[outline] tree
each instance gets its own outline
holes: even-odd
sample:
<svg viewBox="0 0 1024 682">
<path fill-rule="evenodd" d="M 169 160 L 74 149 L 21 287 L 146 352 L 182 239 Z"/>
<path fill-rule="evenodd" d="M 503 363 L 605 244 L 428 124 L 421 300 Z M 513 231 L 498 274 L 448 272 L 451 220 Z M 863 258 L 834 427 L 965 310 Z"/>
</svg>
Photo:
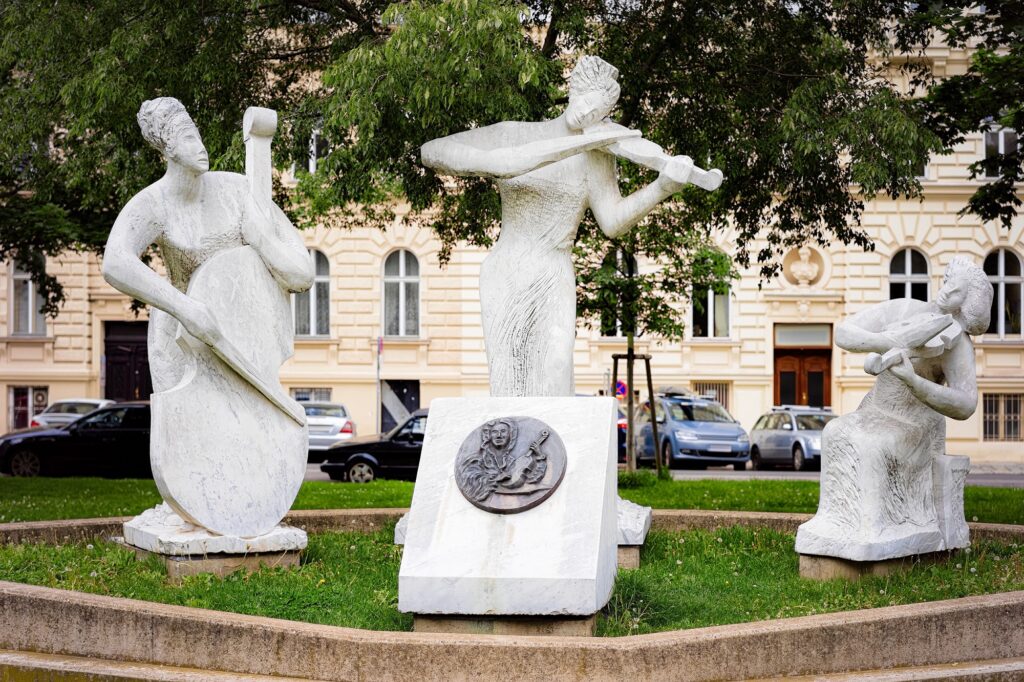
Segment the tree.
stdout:
<svg viewBox="0 0 1024 682">
<path fill-rule="evenodd" d="M 774 275 L 785 250 L 808 241 L 872 245 L 858 224 L 864 201 L 881 192 L 915 197 L 920 191 L 913 169 L 942 146 L 933 113 L 888 85 L 871 53 L 890 50 L 889 28 L 908 17 L 907 4 L 896 0 L 807 1 L 683 0 L 532 0 L 525 6 L 502 0 L 411 1 L 384 10 L 384 2 L 210 0 L 183 8 L 149 0 L 131 4 L 102 0 L 85 4 L 14 0 L 0 15 L 6 39 L 0 46 L 0 119 L 16 123 L 0 133 L 0 239 L 6 255 L 99 247 L 118 207 L 159 174 L 159 160 L 135 131 L 134 114 L 143 98 L 177 95 L 196 116 L 216 168 L 241 168 L 241 110 L 254 104 L 278 108 L 286 125 L 285 145 L 301 150 L 311 129 L 319 128 L 332 146 L 313 177 L 303 173 L 290 208 L 300 225 L 323 219 L 336 223 L 385 224 L 393 198 L 409 199 L 413 219 L 433 226 L 442 242 L 442 259 L 461 241 L 487 246 L 496 234 L 501 206 L 489 180 L 443 179 L 419 165 L 418 150 L 422 142 L 477 125 L 555 115 L 565 103 L 565 76 L 574 54 L 597 53 L 621 69 L 622 95 L 616 117 L 673 153 L 684 153 L 725 173 L 726 181 L 714 194 L 689 188 L 613 246 L 586 220 L 577 238 L 580 312 L 596 323 L 611 301 L 626 300 L 637 316 L 637 331 L 678 337 L 685 325 L 675 301 L 692 289 L 722 288 L 735 271 L 734 262 L 713 248 L 712 233 L 729 225 L 736 236 L 735 264 L 758 264 L 763 277 Z M 604 258 L 613 248 L 644 257 L 660 267 L 631 279 Z M 623 162 L 619 168 L 624 192 L 652 179 L 652 173 Z M 25 215 L 40 227 L 25 228 Z"/>
<path fill-rule="evenodd" d="M 1024 131 L 1024 5 L 1016 0 L 979 3 L 974 0 L 936 0 L 914 5 L 913 10 L 902 22 L 896 35 L 899 48 L 908 53 L 923 52 L 922 46 L 939 40 L 953 48 L 973 49 L 970 69 L 964 74 L 937 79 L 925 63 L 910 61 L 905 68 L 914 75 L 916 84 L 927 87 L 926 106 L 929 126 L 948 148 L 964 140 L 965 133 L 985 130 L 991 142 L 1000 128 Z M 971 164 L 971 178 L 986 180 L 973 194 L 960 214 L 974 214 L 985 222 L 997 220 L 1008 229 L 1022 204 L 1015 185 L 1024 181 L 1024 158 L 1017 143 L 989 148 L 988 158 Z M 1008 138 L 1011 142 L 1019 139 L 1013 134 Z"/>
</svg>

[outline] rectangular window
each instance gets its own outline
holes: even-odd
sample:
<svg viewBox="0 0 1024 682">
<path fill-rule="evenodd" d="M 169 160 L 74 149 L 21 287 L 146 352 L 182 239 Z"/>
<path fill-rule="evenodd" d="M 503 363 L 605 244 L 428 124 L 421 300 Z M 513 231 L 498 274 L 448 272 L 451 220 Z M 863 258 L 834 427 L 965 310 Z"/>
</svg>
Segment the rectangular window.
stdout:
<svg viewBox="0 0 1024 682">
<path fill-rule="evenodd" d="M 984 139 L 985 154 L 984 171 L 986 177 L 996 177 L 1000 176 L 998 155 L 1011 153 L 1017 149 L 1019 142 L 1017 132 L 1009 128 L 999 128 L 1001 129 L 984 132 Z"/>
<path fill-rule="evenodd" d="M 728 382 L 714 381 L 694 381 L 692 384 L 693 391 L 698 395 L 711 397 L 718 402 L 727 410 L 729 410 L 729 389 L 730 385 Z"/>
<path fill-rule="evenodd" d="M 9 430 L 28 428 L 33 417 L 44 411 L 48 404 L 48 387 L 10 386 L 9 391 L 9 400 L 10 410 L 8 422 Z"/>
<path fill-rule="evenodd" d="M 983 394 L 983 441 L 1022 441 L 1021 421 L 1022 401 L 1024 401 L 1024 394 Z"/>
<path fill-rule="evenodd" d="M 36 284 L 32 281 L 28 272 L 15 263 L 12 276 L 11 334 L 16 335 L 46 335 L 45 317 L 41 311 L 44 302 Z"/>
<path fill-rule="evenodd" d="M 730 334 L 730 290 L 720 294 L 709 288 L 699 299 L 695 299 L 692 306 L 692 334 L 694 338 L 728 338 Z"/>
<path fill-rule="evenodd" d="M 331 402 L 332 388 L 322 388 L 324 387 L 312 388 L 294 388 L 290 389 L 291 397 L 297 401 Z"/>
</svg>

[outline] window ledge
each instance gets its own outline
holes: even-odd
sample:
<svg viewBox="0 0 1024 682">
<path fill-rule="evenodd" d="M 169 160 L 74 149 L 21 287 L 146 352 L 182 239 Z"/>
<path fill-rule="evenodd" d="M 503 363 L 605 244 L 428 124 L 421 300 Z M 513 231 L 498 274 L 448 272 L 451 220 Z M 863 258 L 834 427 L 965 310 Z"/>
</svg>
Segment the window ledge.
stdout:
<svg viewBox="0 0 1024 682">
<path fill-rule="evenodd" d="M 986 347 L 995 348 L 1019 348 L 1024 347 L 1024 337 L 1004 338 L 983 336 L 977 340 L 977 346 L 984 348 Z"/>
<path fill-rule="evenodd" d="M 334 340 L 331 336 L 327 335 L 319 336 L 321 335 L 303 335 L 303 336 L 294 336 L 294 343 L 297 345 L 314 345 L 333 342 Z"/>
<path fill-rule="evenodd" d="M 398 336 L 383 336 L 383 342 L 384 346 L 391 345 L 420 346 L 425 346 L 429 344 L 429 339 L 424 337 Z M 370 345 L 375 347 L 377 340 L 375 339 L 370 339 Z"/>
<path fill-rule="evenodd" d="M 2 337 L 0 337 L 0 342 L 13 343 L 50 343 L 54 341 L 54 337 L 45 335 L 37 335 L 25 334 L 23 335 L 13 335 Z"/>
<path fill-rule="evenodd" d="M 736 347 L 740 346 L 741 342 L 730 337 L 694 337 L 687 339 L 687 343 L 698 346 L 713 346 Z"/>
</svg>

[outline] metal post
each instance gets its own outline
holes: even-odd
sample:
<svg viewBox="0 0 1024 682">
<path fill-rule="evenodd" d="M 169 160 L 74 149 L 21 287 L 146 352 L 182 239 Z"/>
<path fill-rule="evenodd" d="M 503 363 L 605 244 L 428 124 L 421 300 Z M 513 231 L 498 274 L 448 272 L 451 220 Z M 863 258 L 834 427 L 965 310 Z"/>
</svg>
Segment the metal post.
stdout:
<svg viewBox="0 0 1024 682">
<path fill-rule="evenodd" d="M 634 412 L 633 389 L 634 339 L 632 331 L 627 334 L 627 345 L 626 364 L 627 380 L 626 378 L 627 390 L 627 471 L 632 472 L 636 472 L 636 463 L 634 437 Z"/>
<path fill-rule="evenodd" d="M 655 451 L 654 453 L 658 477 L 661 478 L 663 465 L 660 451 L 658 433 L 657 414 L 650 362 L 651 357 L 648 353 L 642 356 L 645 364 L 648 393 L 651 410 L 651 421 L 652 435 Z"/>
</svg>

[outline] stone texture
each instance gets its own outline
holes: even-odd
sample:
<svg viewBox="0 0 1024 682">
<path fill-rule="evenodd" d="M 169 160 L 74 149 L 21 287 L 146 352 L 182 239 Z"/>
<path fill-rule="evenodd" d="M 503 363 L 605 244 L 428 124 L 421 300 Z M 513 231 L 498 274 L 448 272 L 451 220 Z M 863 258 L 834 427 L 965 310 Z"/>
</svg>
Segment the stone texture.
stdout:
<svg viewBox="0 0 1024 682">
<path fill-rule="evenodd" d="M 410 511 L 399 578 L 399 610 L 421 614 L 504 615 L 590 615 L 602 608 L 609 598 L 616 574 L 616 474 L 615 401 L 610 398 L 458 398 L 433 400 Z M 462 494 L 455 483 L 454 461 L 466 436 L 482 423 L 505 415 L 540 418 L 560 434 L 568 456 L 563 484 L 541 505 L 516 514 L 493 514 L 473 506 Z"/>
<path fill-rule="evenodd" d="M 384 680 L 424 682 L 456 680 L 513 680 L 520 682 L 643 680 L 653 682 L 743 680 L 798 675 L 831 676 L 851 671 L 932 665 L 1024 657 L 1024 592 L 1015 592 L 936 602 L 617 638 L 493 636 L 367 631 L 145 602 L 0 581 L 0 648 L 237 672 L 337 681 Z"/>
<path fill-rule="evenodd" d="M 617 551 L 617 563 L 619 569 L 636 569 L 640 567 L 640 546 L 635 546 L 619 545 Z"/>
<path fill-rule="evenodd" d="M 587 617 L 568 618 L 550 617 L 487 618 L 458 616 L 414 615 L 413 631 L 421 633 L 470 634 L 493 635 L 528 636 L 591 637 L 596 633 L 597 614 Z"/>
<path fill-rule="evenodd" d="M 619 546 L 638 546 L 643 544 L 652 522 L 652 509 L 618 497 L 616 499 L 618 538 Z"/>
<path fill-rule="evenodd" d="M 949 558 L 949 552 L 944 551 L 897 558 L 880 561 L 854 561 L 833 557 L 803 555 L 799 556 L 799 573 L 802 578 L 825 581 L 840 578 L 848 580 L 856 580 L 868 576 L 886 576 L 895 572 L 907 570 L 920 563 L 926 564 L 940 562 Z"/>
<path fill-rule="evenodd" d="M 137 118 L 144 138 L 167 159 L 167 174 L 132 198 L 115 221 L 105 249 L 102 274 L 112 286 L 150 306 L 148 349 L 153 388 L 150 446 L 154 479 L 163 498 L 181 518 L 218 534 L 252 538 L 272 532 L 290 508 L 305 475 L 308 437 L 304 411 L 282 391 L 278 376 L 280 366 L 292 355 L 293 335 L 289 292 L 309 289 L 313 279 L 313 265 L 300 236 L 271 198 L 270 142 L 277 122 L 274 111 L 250 107 L 244 118 L 247 175 L 209 171 L 208 157 L 197 129 L 181 103 L 172 98 L 160 98 L 143 103 Z M 141 261 L 142 254 L 155 242 L 169 278 L 165 280 Z"/>
<path fill-rule="evenodd" d="M 161 558 L 167 571 L 168 580 L 179 583 L 183 578 L 207 573 L 222 577 L 229 575 L 241 569 L 248 573 L 256 571 L 263 567 L 280 567 L 291 568 L 300 566 L 301 551 L 297 550 L 243 554 L 228 554 L 181 556 L 172 556 L 129 546 L 141 561 L 154 556 Z"/>
<path fill-rule="evenodd" d="M 481 312 L 492 396 L 573 396 L 573 348 L 576 332 L 576 289 L 572 258 L 574 238 L 586 210 L 590 208 L 601 229 L 612 239 L 629 230 L 661 202 L 690 182 L 713 190 L 721 181 L 721 172 L 706 173 L 694 167 L 689 156 L 671 157 L 650 141 L 639 139 L 639 133 L 614 124 L 607 118 L 618 100 L 618 69 L 594 56 L 581 57 L 570 78 L 569 104 L 562 116 L 543 122 L 507 121 L 459 133 L 423 144 L 421 154 L 424 165 L 451 175 L 496 177 L 502 204 L 502 227 L 498 240 L 482 265 L 480 277 Z M 619 193 L 615 157 L 625 158 L 661 172 L 656 181 L 625 199 Z"/>
<path fill-rule="evenodd" d="M 253 553 L 267 553 L 302 550 L 307 546 L 307 535 L 304 530 L 280 524 L 267 533 L 256 537 L 246 538 L 230 535 L 219 535 L 184 521 L 165 503 L 142 513 L 123 525 L 125 543 L 150 552 L 174 556 L 187 556 L 221 554 L 243 555 Z"/>
<path fill-rule="evenodd" d="M 854 315 L 836 327 L 835 344 L 849 351 L 869 353 L 864 370 L 879 377 L 856 411 L 828 422 L 822 433 L 822 465 L 820 502 L 817 515 L 798 529 L 795 548 L 801 554 L 836 557 L 856 561 L 878 561 L 968 546 L 969 540 L 963 509 L 963 487 L 970 464 L 967 458 L 945 456 L 945 418 L 968 419 L 978 406 L 974 348 L 969 334 L 982 334 L 988 327 L 993 290 L 983 270 L 965 258 L 955 258 L 947 268 L 942 287 L 932 303 L 903 298 L 887 301 Z"/>
</svg>

